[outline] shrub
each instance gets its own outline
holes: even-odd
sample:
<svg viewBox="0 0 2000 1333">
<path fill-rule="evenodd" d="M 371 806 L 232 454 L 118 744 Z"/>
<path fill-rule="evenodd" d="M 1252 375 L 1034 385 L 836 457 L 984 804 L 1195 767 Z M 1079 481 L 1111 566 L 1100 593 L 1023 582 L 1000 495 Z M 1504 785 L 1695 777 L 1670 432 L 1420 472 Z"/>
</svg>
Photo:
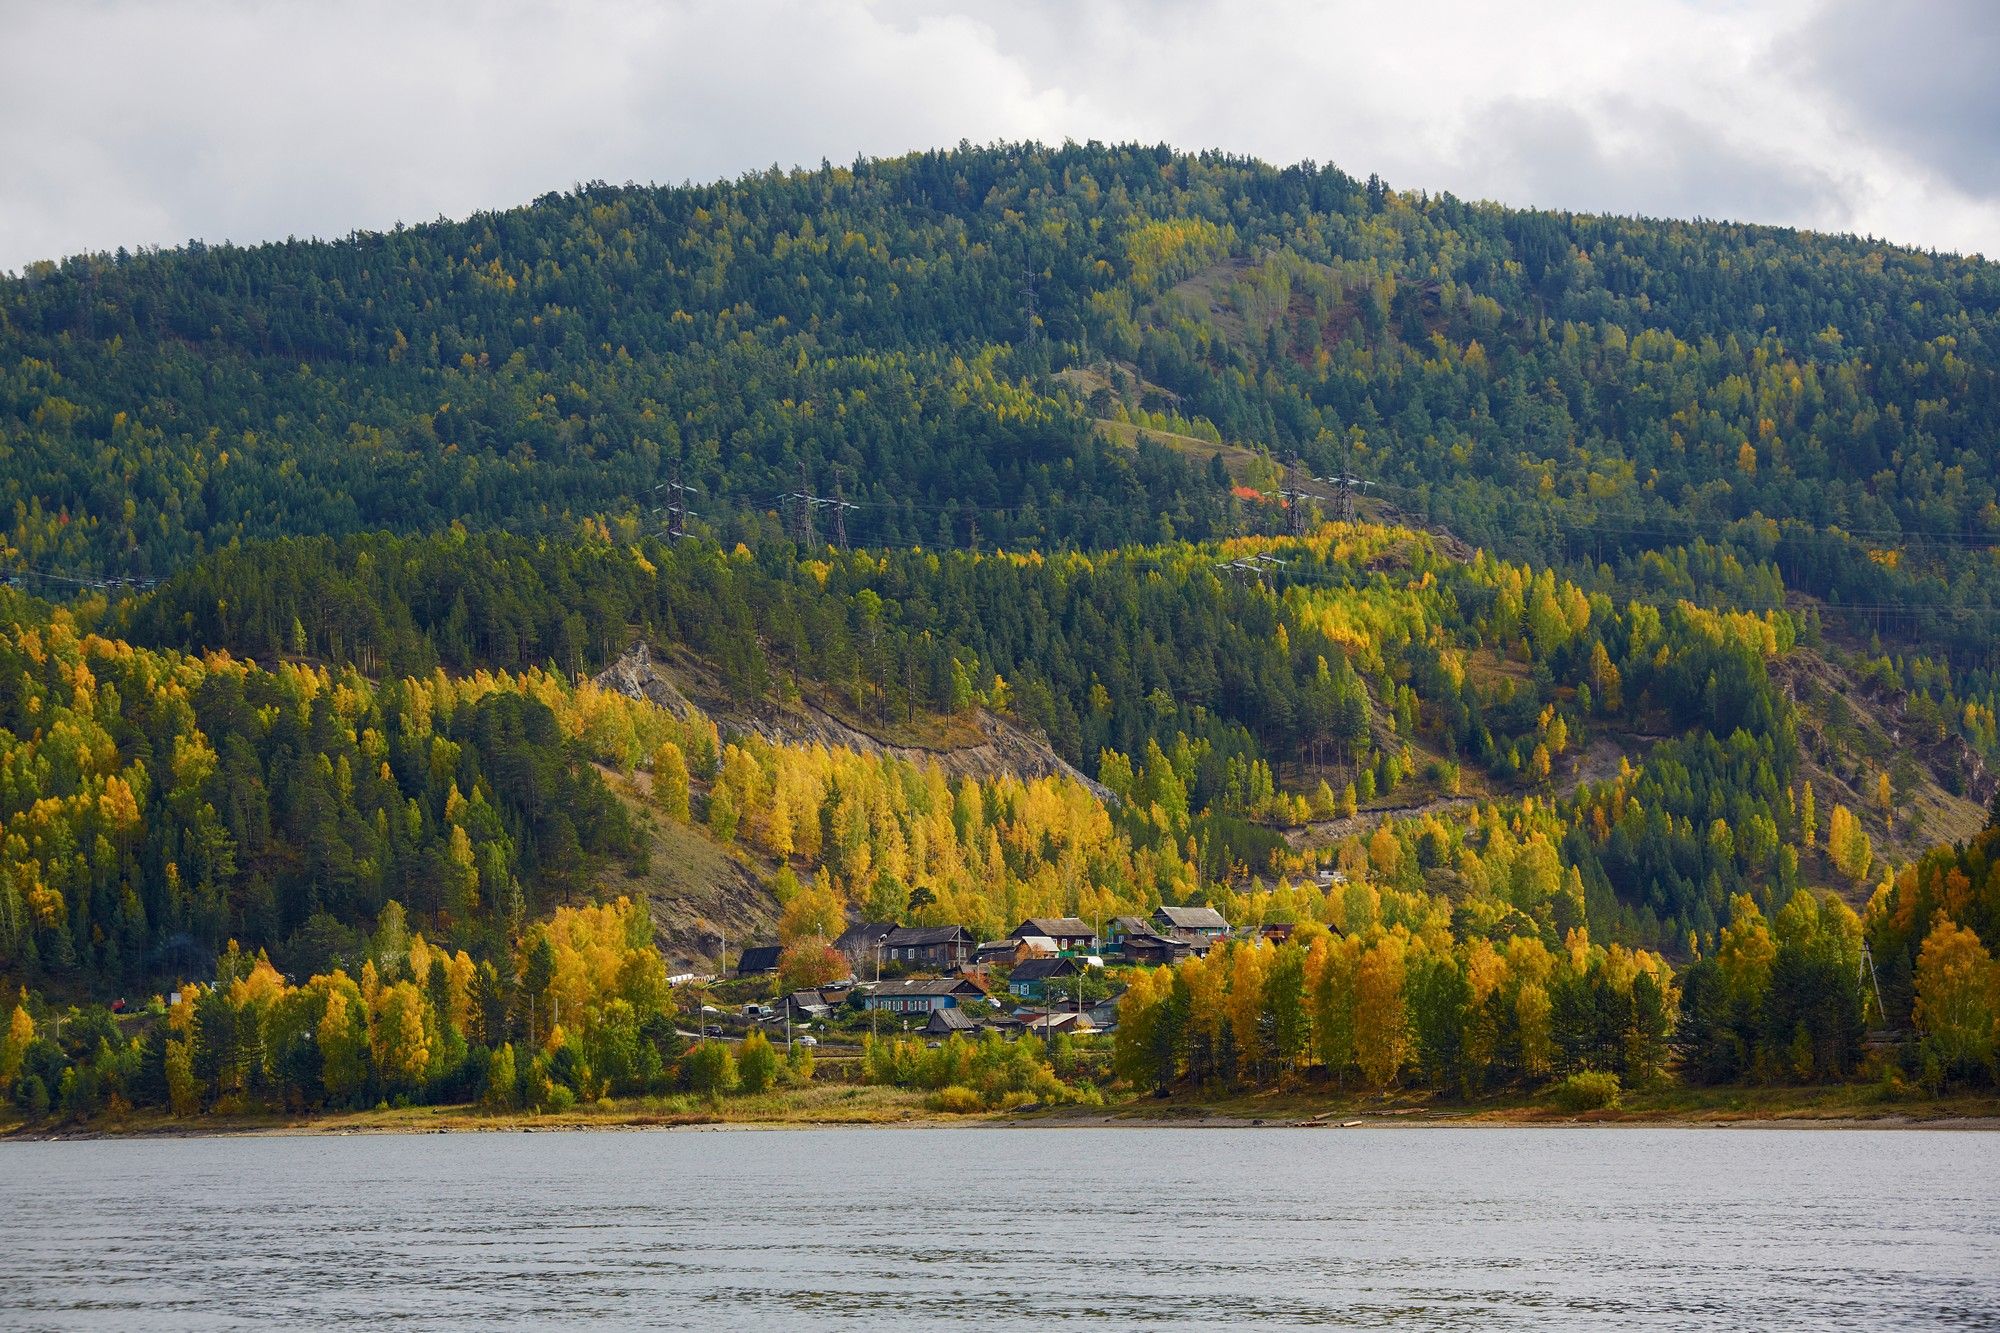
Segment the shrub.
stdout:
<svg viewBox="0 0 2000 1333">
<path fill-rule="evenodd" d="M 761 1032 L 753 1032 L 742 1042 L 737 1059 L 740 1087 L 743 1092 L 752 1094 L 766 1092 L 775 1081 L 779 1065 L 779 1057 L 766 1036 Z"/>
<path fill-rule="evenodd" d="M 973 1089 L 962 1085 L 950 1085 L 935 1092 L 926 1101 L 930 1109 L 953 1114 L 968 1114 L 983 1110 L 984 1103 L 979 1093 Z"/>
<path fill-rule="evenodd" d="M 1554 1085 L 1551 1090 L 1552 1099 L 1559 1108 L 1572 1114 L 1587 1111 L 1615 1107 L 1622 1090 L 1619 1077 L 1612 1073 L 1586 1070 L 1571 1075 Z"/>
<path fill-rule="evenodd" d="M 682 1059 L 682 1079 L 688 1090 L 710 1097 L 733 1091 L 738 1081 L 737 1063 L 728 1046 L 721 1041 L 703 1041 L 687 1053 Z"/>
</svg>

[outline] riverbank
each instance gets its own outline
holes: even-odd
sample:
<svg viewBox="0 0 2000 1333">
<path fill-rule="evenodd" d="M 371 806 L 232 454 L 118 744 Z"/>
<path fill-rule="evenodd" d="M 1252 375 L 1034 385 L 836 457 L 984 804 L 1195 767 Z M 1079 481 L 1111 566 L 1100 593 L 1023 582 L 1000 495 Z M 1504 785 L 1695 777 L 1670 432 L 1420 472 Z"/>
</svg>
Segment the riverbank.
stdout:
<svg viewBox="0 0 2000 1333">
<path fill-rule="evenodd" d="M 1354 1129 L 1462 1127 L 1656 1127 L 2000 1130 L 2000 1096 L 1959 1096 L 1936 1099 L 1885 1099 L 1874 1087 L 1673 1089 L 1625 1094 L 1617 1107 L 1574 1114 L 1522 1098 L 1444 1104 L 1412 1096 L 1281 1092 L 1197 1098 L 1137 1098 L 1109 1105 L 953 1114 L 932 1110 L 926 1093 L 892 1088 L 818 1083 L 808 1088 L 708 1101 L 684 1096 L 611 1099 L 558 1113 L 498 1112 L 471 1105 L 406 1107 L 300 1115 L 251 1111 L 178 1118 L 152 1111 L 106 1116 L 81 1125 L 0 1121 L 0 1140 L 641 1130 L 779 1130 L 788 1128 L 962 1126 L 1001 1128 L 1253 1128 Z"/>
</svg>

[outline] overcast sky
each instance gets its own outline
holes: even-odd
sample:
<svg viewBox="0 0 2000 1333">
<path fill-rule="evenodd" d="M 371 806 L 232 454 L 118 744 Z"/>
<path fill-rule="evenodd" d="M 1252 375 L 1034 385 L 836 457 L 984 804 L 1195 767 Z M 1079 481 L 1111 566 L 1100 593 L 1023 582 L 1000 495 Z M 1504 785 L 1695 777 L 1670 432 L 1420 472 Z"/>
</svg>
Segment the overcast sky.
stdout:
<svg viewBox="0 0 2000 1333">
<path fill-rule="evenodd" d="M 673 182 L 998 138 L 1138 140 L 1249 153 L 1279 164 L 1311 158 L 1394 184 L 1525 205 L 1749 220 L 1864 232 L 1911 244 L 2000 255 L 2000 11 L 1997 0 L 1588 0 L 1409 0 L 1372 4 L 1270 0 L 986 0 L 982 3 L 640 3 L 636 0 L 430 4 L 409 0 L 0 0 L 0 270 L 87 249 L 344 233 L 516 204 L 587 179 Z"/>
</svg>

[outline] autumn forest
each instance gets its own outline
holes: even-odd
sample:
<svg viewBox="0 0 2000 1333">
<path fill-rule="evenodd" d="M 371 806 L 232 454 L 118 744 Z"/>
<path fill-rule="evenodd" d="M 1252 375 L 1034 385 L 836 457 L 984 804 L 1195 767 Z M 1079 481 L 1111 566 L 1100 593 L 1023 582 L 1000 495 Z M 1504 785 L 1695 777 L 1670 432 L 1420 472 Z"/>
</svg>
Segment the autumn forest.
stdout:
<svg viewBox="0 0 2000 1333">
<path fill-rule="evenodd" d="M 507 211 L 330 241 L 87 254 L 0 279 L 0 1102 L 27 1123 L 431 1104 L 556 1111 L 602 1099 L 796 1092 L 831 1077 L 922 1091 L 935 1109 L 1316 1091 L 1607 1107 L 1627 1090 L 1845 1086 L 1892 1103 L 1995 1091 L 2000 1060 L 2000 265 L 1859 239 L 1770 228 L 1525 211 L 1394 189 L 1326 166 L 1095 145 L 971 147 L 677 188 L 588 185 Z M 865 1042 L 851 1061 L 702 1029 L 733 956 L 766 939 L 783 950 L 776 991 L 816 987 L 845 969 L 827 945 L 855 921 L 951 927 L 997 941 L 1026 919 L 1143 919 L 1164 904 L 1214 907 L 1232 929 L 1203 952 L 1090 980 L 1117 1015 L 1109 1035 Z"/>
</svg>

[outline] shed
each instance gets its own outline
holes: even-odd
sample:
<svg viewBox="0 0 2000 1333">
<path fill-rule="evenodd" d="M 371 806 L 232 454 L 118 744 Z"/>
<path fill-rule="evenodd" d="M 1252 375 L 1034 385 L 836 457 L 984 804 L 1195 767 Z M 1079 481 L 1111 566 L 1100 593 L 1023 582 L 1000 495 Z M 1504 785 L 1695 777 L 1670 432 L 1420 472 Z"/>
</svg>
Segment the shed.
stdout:
<svg viewBox="0 0 2000 1333">
<path fill-rule="evenodd" d="M 948 1036 L 954 1034 L 969 1035 L 980 1031 L 980 1025 L 970 1018 L 962 1008 L 956 1006 L 932 1010 L 923 1030 L 926 1035 L 937 1036 Z"/>
</svg>

